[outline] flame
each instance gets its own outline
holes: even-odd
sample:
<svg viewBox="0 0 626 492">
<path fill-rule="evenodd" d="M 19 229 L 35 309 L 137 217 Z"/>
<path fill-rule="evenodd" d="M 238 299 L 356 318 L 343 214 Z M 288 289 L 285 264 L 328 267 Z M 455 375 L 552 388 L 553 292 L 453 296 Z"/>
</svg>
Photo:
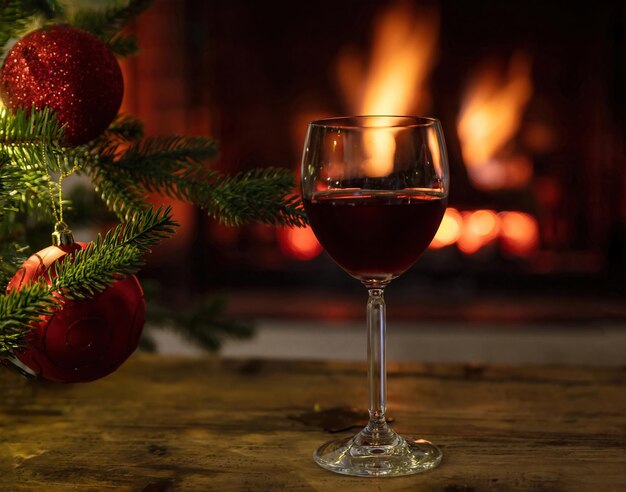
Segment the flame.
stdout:
<svg viewBox="0 0 626 492">
<path fill-rule="evenodd" d="M 363 164 L 363 170 L 368 177 L 383 177 L 388 175 L 393 171 L 394 163 L 394 156 L 396 145 L 394 134 L 392 129 L 388 128 L 377 128 L 370 131 L 364 131 L 363 137 L 364 149 L 367 157 Z M 391 123 L 386 119 L 376 119 L 374 127 L 383 127 Z"/>
<path fill-rule="evenodd" d="M 461 213 L 457 210 L 453 208 L 448 208 L 445 213 L 438 230 L 433 240 L 430 245 L 430 249 L 438 249 L 456 243 L 460 238 L 463 225 L 463 219 Z"/>
<path fill-rule="evenodd" d="M 439 30 L 439 15 L 436 10 L 424 8 L 417 10 L 410 3 L 400 1 L 392 5 L 381 14 L 374 30 L 373 47 L 367 70 L 363 68 L 362 57 L 353 51 L 345 50 L 338 60 L 337 71 L 340 86 L 353 114 L 372 115 L 403 115 L 423 111 L 428 104 L 427 81 L 434 62 Z M 376 130 L 365 136 L 364 146 L 368 157 L 363 164 L 365 173 L 372 177 L 389 175 L 393 170 L 393 159 L 395 148 L 395 138 L 392 130 L 386 131 Z M 375 126 L 386 126 L 390 123 L 381 119 L 376 122 Z"/>
<path fill-rule="evenodd" d="M 493 63 L 485 65 L 472 80 L 465 93 L 460 114 L 457 123 L 457 130 L 468 174 L 474 185 L 481 189 L 490 190 L 519 187 L 525 185 L 532 175 L 532 163 L 524 156 L 502 156 L 503 150 L 518 132 L 525 107 L 529 101 L 533 91 L 531 79 L 531 58 L 523 53 L 518 53 L 510 59 L 507 73 L 503 76 L 499 67 Z"/>
</svg>

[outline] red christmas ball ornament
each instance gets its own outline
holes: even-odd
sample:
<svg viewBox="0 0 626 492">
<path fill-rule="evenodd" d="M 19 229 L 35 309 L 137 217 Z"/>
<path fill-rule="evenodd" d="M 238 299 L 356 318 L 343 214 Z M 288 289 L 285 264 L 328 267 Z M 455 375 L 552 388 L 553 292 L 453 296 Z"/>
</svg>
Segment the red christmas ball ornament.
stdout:
<svg viewBox="0 0 626 492">
<path fill-rule="evenodd" d="M 138 344 L 145 318 L 145 303 L 141 286 L 134 275 L 116 282 L 92 299 L 76 301 L 67 301 L 50 315 L 43 317 L 26 336 L 27 348 L 15 354 L 18 359 L 40 377 L 56 382 L 69 383 L 93 381 L 112 373 L 134 352 Z M 64 261 L 65 256 L 86 247 L 88 243 L 73 243 L 66 245 L 48 247 L 28 258 L 9 283 L 7 291 L 19 289 L 44 275 L 49 275 L 50 267 L 58 260 Z"/>
<path fill-rule="evenodd" d="M 0 72 L 0 95 L 6 106 L 15 111 L 19 108 L 29 109 L 34 106 L 38 110 L 48 107 L 55 111 L 61 124 L 66 124 L 64 145 L 73 146 L 88 142 L 103 132 L 117 115 L 123 96 L 123 78 L 119 64 L 109 48 L 95 36 L 82 30 L 66 25 L 58 25 L 33 31 L 16 43 L 9 52 Z"/>
</svg>

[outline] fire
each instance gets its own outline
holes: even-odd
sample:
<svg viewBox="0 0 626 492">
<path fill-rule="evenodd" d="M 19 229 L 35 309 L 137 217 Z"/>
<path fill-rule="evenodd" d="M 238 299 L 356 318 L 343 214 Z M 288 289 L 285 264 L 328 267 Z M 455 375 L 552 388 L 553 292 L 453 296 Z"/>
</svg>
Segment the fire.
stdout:
<svg viewBox="0 0 626 492">
<path fill-rule="evenodd" d="M 396 147 L 395 137 L 391 128 L 379 128 L 369 131 L 365 131 L 363 136 L 364 140 L 364 147 L 367 157 L 363 164 L 365 174 L 370 177 L 383 177 L 390 174 L 393 170 L 394 164 L 394 154 Z M 382 127 L 388 125 L 387 119 L 376 119 L 375 127 Z"/>
<path fill-rule="evenodd" d="M 300 260 L 310 260 L 316 257 L 322 252 L 322 248 L 310 227 L 305 227 L 299 228 L 295 227 L 293 228 L 286 228 L 280 231 L 278 236 L 280 249 L 286 255 L 292 258 Z"/>
<path fill-rule="evenodd" d="M 460 239 L 463 223 L 463 219 L 461 213 L 454 208 L 448 208 L 445 213 L 439 228 L 433 240 L 430 245 L 430 249 L 438 249 L 455 243 Z"/>
<path fill-rule="evenodd" d="M 470 212 L 465 212 L 462 234 L 457 243 L 460 250 L 466 254 L 471 254 L 493 241 L 498 236 L 499 228 L 499 222 L 497 214 L 491 210 L 477 210 Z"/>
<path fill-rule="evenodd" d="M 457 130 L 468 174 L 475 187 L 486 190 L 523 187 L 532 178 L 532 163 L 524 156 L 506 154 L 504 150 L 518 132 L 525 107 L 529 101 L 533 91 L 531 79 L 531 59 L 523 53 L 517 53 L 510 60 L 506 74 L 502 74 L 499 66 L 493 63 L 484 65 L 471 81 L 464 95 L 460 114 L 457 123 Z"/>
<path fill-rule="evenodd" d="M 352 112 L 365 115 L 404 115 L 422 111 L 428 106 L 427 81 L 434 62 L 439 30 L 439 16 L 436 10 L 426 8 L 417 10 L 407 2 L 397 2 L 389 7 L 379 18 L 375 27 L 372 52 L 366 71 L 360 54 L 345 50 L 338 60 L 337 72 L 339 83 Z M 389 175 L 393 170 L 393 155 L 395 148 L 394 132 L 390 131 L 373 131 L 365 137 L 365 147 L 368 155 L 363 170 L 371 177 Z M 377 125 L 386 126 L 386 121 L 378 120 Z"/>
<path fill-rule="evenodd" d="M 505 253 L 514 256 L 527 256 L 537 248 L 539 243 L 539 233 L 537 221 L 533 217 L 528 214 L 519 212 L 505 212 L 501 214 L 501 231 L 502 247 Z"/>
<path fill-rule="evenodd" d="M 480 210 L 460 212 L 453 208 L 448 208 L 443 218 L 435 237 L 430 245 L 430 249 L 437 249 L 456 244 L 459 250 L 465 254 L 474 254 L 487 245 L 497 240 L 503 253 L 508 256 L 528 257 L 539 247 L 539 230 L 536 218 L 529 214 L 515 211 L 510 211 L 497 213 L 492 210 Z"/>
</svg>

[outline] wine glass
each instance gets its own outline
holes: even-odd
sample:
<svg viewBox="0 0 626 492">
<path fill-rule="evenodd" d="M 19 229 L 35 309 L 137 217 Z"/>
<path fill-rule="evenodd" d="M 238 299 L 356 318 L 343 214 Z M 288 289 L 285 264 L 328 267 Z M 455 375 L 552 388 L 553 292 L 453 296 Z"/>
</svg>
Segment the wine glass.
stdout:
<svg viewBox="0 0 626 492">
<path fill-rule="evenodd" d="M 314 460 L 322 467 L 341 474 L 360 476 L 398 476 L 422 472 L 436 467 L 443 457 L 440 449 L 428 441 L 414 437 L 402 437 L 395 433 L 386 422 L 385 306 L 383 293 L 386 286 L 410 267 L 428 246 L 437 230 L 446 208 L 449 184 L 447 157 L 441 125 L 437 119 L 408 116 L 352 116 L 319 120 L 309 123 L 303 151 L 301 182 L 302 199 L 313 231 L 324 248 L 342 268 L 366 287 L 369 294 L 367 306 L 369 409 L 369 422 L 363 430 L 351 438 L 330 441 L 315 451 Z"/>
</svg>

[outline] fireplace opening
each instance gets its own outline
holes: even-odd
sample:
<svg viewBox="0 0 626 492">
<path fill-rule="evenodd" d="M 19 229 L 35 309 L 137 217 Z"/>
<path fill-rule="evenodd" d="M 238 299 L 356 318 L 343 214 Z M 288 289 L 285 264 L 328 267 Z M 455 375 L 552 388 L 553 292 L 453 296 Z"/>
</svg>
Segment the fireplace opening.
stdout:
<svg viewBox="0 0 626 492">
<path fill-rule="evenodd" d="M 399 1 L 285 2 L 256 3 L 243 0 L 161 1 L 134 25 L 144 53 L 124 66 L 128 89 L 124 108 L 145 119 L 149 133 L 209 133 L 220 141 L 220 158 L 216 165 L 232 172 L 267 166 L 289 167 L 297 172 L 307 120 L 343 114 L 419 114 L 440 117 L 447 140 L 452 179 L 450 205 L 430 250 L 396 283 L 408 298 L 430 299 L 444 295 L 462 299 L 484 295 L 565 298 L 582 295 L 600 300 L 624 298 L 626 287 L 626 182 L 625 165 L 626 7 L 618 1 L 562 6 L 516 0 L 508 2 Z M 149 273 L 161 276 L 170 269 L 187 272 L 180 278 L 186 289 L 196 292 L 214 289 L 341 289 L 360 294 L 360 289 L 322 251 L 310 230 L 292 230 L 253 225 L 231 230 L 181 204 L 180 213 L 188 227 L 174 245 L 177 255 L 164 253 Z M 623 316 L 622 311 L 611 308 L 609 316 Z"/>
</svg>

